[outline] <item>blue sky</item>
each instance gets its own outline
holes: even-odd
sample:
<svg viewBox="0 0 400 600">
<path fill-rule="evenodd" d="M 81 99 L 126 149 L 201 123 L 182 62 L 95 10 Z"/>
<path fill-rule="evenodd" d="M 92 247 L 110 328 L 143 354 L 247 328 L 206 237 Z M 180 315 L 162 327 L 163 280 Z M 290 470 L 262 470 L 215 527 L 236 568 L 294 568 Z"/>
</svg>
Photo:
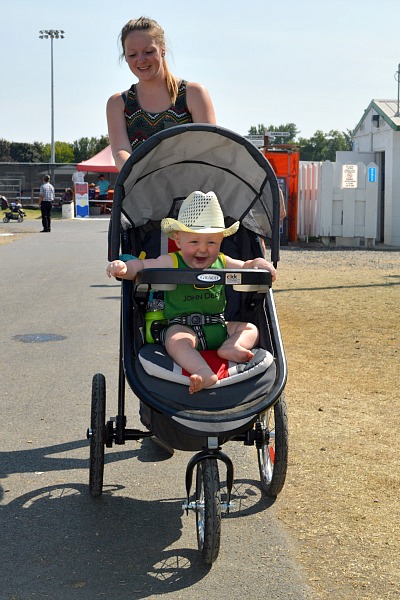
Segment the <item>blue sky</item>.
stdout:
<svg viewBox="0 0 400 600">
<path fill-rule="evenodd" d="M 114 1 L 90 0 L 2 0 L 0 8 L 1 22 L 0 77 L 2 90 L 0 96 L 0 138 L 24 142 L 50 142 L 50 40 L 39 40 L 39 29 L 65 29 L 65 40 L 54 40 L 55 96 L 55 140 L 71 142 L 81 137 L 100 136 L 107 133 L 105 106 L 109 95 L 128 88 L 135 80 L 125 63 L 119 63 L 118 35 L 125 22 L 142 14 L 156 19 L 164 27 L 170 52 L 167 56 L 172 73 L 191 81 L 198 81 L 207 87 L 213 100 L 219 125 L 246 136 L 251 125 L 295 122 L 303 137 L 310 137 L 318 129 L 327 132 L 332 129 L 343 131 L 354 128 L 372 99 L 397 98 L 397 83 L 394 76 L 400 62 L 400 0 L 262 0 L 207 0 L 183 2 L 179 0 Z"/>
</svg>

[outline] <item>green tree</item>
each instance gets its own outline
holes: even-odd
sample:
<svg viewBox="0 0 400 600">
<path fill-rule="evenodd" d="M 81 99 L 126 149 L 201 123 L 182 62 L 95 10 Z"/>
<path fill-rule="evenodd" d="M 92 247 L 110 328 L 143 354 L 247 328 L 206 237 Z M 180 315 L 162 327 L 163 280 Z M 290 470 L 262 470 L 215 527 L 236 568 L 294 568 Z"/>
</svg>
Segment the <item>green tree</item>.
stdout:
<svg viewBox="0 0 400 600">
<path fill-rule="evenodd" d="M 10 151 L 11 153 L 11 143 L 4 139 L 0 139 L 0 162 L 10 162 L 12 161 Z"/>
<path fill-rule="evenodd" d="M 65 142 L 55 141 L 55 163 L 74 163 L 74 154 L 73 145 Z M 43 162 L 49 162 L 51 158 L 51 144 L 45 144 L 43 152 Z"/>
<path fill-rule="evenodd" d="M 55 159 L 56 163 L 77 163 L 87 159 L 98 153 L 109 145 L 109 141 L 108 136 L 104 135 L 99 138 L 93 137 L 89 138 L 85 137 L 73 142 L 73 144 L 59 141 L 55 142 Z M 11 142 L 4 139 L 0 139 L 0 162 L 20 162 L 49 163 L 51 156 L 51 148 L 50 144 L 44 144 L 40 142 L 29 143 Z"/>
<path fill-rule="evenodd" d="M 74 162 L 78 163 L 82 161 L 87 160 L 108 146 L 109 141 L 107 136 L 101 136 L 100 138 L 90 137 L 92 138 L 83 137 L 75 141 L 73 145 L 74 157 Z"/>
<path fill-rule="evenodd" d="M 12 142 L 10 145 L 10 154 L 12 162 L 26 162 L 24 163 L 41 162 L 41 152 L 34 144 L 26 143 Z"/>
<path fill-rule="evenodd" d="M 97 153 L 106 148 L 109 144 L 109 140 L 108 136 L 103 135 L 97 140 L 96 147 L 96 153 Z"/>
<path fill-rule="evenodd" d="M 35 141 L 33 144 L 34 149 L 35 148 L 36 155 L 39 156 L 39 160 L 34 162 L 45 162 L 43 158 L 43 156 L 45 148 L 45 144 L 44 143 Z"/>
<path fill-rule="evenodd" d="M 317 130 L 312 137 L 308 139 L 302 138 L 299 139 L 299 143 L 301 147 L 300 152 L 300 160 L 311 161 L 322 161 L 329 160 L 334 162 L 336 158 L 336 151 L 342 151 L 351 150 L 351 131 L 341 132 L 337 130 L 332 130 L 327 133 L 323 133 L 321 130 Z"/>
<path fill-rule="evenodd" d="M 267 126 L 263 124 L 259 124 L 256 126 L 251 126 L 249 130 L 250 135 L 257 135 L 263 134 L 267 131 L 274 132 L 288 132 L 290 135 L 287 137 L 279 137 L 274 138 L 274 142 L 278 144 L 286 143 L 290 143 L 294 141 L 299 132 L 295 124 L 293 123 L 289 123 L 285 124 L 282 124 L 278 126 L 271 125 Z"/>
</svg>

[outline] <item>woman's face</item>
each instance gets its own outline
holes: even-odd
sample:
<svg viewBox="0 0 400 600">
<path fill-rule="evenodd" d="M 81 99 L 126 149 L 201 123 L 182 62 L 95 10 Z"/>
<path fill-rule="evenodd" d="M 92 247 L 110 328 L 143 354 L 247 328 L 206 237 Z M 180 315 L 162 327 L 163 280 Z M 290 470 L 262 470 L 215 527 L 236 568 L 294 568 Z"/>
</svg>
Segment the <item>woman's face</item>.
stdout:
<svg viewBox="0 0 400 600">
<path fill-rule="evenodd" d="M 165 50 L 156 44 L 152 36 L 147 33 L 140 31 L 132 31 L 126 37 L 124 46 L 125 58 L 133 74 L 141 81 L 149 81 L 160 76 L 163 77 L 164 73 L 162 55 Z"/>
</svg>

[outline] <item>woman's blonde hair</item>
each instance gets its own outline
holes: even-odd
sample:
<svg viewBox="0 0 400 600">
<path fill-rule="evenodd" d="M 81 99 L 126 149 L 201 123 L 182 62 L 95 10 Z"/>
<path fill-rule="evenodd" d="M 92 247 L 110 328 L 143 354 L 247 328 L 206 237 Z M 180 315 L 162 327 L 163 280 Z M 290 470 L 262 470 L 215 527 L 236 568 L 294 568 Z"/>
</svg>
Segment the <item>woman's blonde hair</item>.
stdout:
<svg viewBox="0 0 400 600">
<path fill-rule="evenodd" d="M 121 59 L 125 59 L 125 42 L 128 34 L 134 31 L 141 31 L 146 33 L 152 37 L 155 43 L 163 52 L 162 58 L 165 77 L 167 88 L 171 99 L 171 103 L 174 104 L 176 100 L 178 92 L 178 86 L 175 78 L 170 71 L 165 56 L 165 47 L 166 47 L 164 30 L 161 27 L 155 20 L 143 16 L 136 19 L 130 20 L 122 29 L 120 36 L 122 50 Z"/>
</svg>

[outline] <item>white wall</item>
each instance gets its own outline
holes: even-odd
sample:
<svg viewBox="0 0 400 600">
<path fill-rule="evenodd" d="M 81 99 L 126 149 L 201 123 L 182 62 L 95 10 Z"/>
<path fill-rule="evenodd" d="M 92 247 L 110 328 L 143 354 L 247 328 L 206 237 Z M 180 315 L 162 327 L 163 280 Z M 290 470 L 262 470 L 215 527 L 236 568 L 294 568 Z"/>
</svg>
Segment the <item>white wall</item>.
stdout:
<svg viewBox="0 0 400 600">
<path fill-rule="evenodd" d="M 385 211 L 384 234 L 384 243 L 387 245 L 400 246 L 400 132 L 393 129 L 380 116 L 378 128 L 372 120 L 373 114 L 377 114 L 375 110 L 371 108 L 353 139 L 355 152 L 364 153 L 385 152 Z"/>
</svg>

